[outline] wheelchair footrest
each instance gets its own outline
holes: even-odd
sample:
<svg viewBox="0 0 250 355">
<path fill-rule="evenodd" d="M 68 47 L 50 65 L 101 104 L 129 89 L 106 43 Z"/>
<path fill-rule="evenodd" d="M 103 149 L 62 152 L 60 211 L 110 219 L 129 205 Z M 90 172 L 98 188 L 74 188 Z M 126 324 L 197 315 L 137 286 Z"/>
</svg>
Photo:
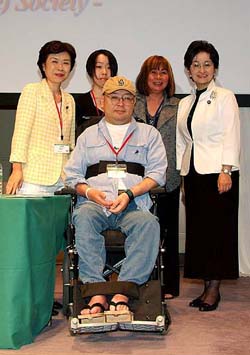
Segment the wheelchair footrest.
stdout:
<svg viewBox="0 0 250 355">
<path fill-rule="evenodd" d="M 78 318 L 81 324 L 90 323 L 105 323 L 106 320 L 105 317 L 104 313 L 98 313 L 94 314 L 91 314 L 79 315 Z"/>
<path fill-rule="evenodd" d="M 107 323 L 102 320 L 106 320 L 104 316 L 101 320 L 99 317 L 93 317 L 88 319 L 88 321 L 87 322 L 87 318 L 82 318 L 84 319 L 77 317 L 79 318 L 72 318 L 70 322 L 70 331 L 72 335 L 86 333 L 94 333 L 107 332 L 114 331 L 118 329 L 118 323 Z"/>
<path fill-rule="evenodd" d="M 107 311 L 96 316 L 88 315 L 80 315 L 76 318 L 72 318 L 70 322 L 70 331 L 72 335 L 86 333 L 94 333 L 107 332 L 119 330 L 131 331 L 150 332 L 158 332 L 163 333 L 166 329 L 165 320 L 165 316 L 160 315 L 156 317 L 156 321 L 137 321 L 133 320 L 133 313 L 129 311 L 124 311 L 122 312 L 118 311 L 110 312 L 112 311 Z"/>
<path fill-rule="evenodd" d="M 106 318 L 106 322 L 108 323 L 112 323 L 129 322 L 133 321 L 133 313 L 129 311 L 125 310 L 123 311 L 105 311 L 104 313 Z"/>
<path fill-rule="evenodd" d="M 79 322 L 82 324 L 97 323 L 112 323 L 125 322 L 129 322 L 133 321 L 133 313 L 127 310 L 123 310 L 121 311 L 105 311 L 104 313 L 86 314 L 82 315 L 78 315 Z"/>
<path fill-rule="evenodd" d="M 162 333 L 166 330 L 165 325 L 165 316 L 159 315 L 156 319 L 155 321 L 133 321 L 124 323 L 120 322 L 119 325 L 119 330 L 131 331 L 150 332 L 158 332 Z"/>
</svg>

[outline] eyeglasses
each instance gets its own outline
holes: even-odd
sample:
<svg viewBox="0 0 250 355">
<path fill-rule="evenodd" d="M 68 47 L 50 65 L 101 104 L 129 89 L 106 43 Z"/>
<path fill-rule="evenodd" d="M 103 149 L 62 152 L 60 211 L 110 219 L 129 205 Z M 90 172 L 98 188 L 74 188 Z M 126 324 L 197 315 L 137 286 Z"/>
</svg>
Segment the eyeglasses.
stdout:
<svg viewBox="0 0 250 355">
<path fill-rule="evenodd" d="M 135 97 L 131 95 L 125 95 L 121 96 L 114 94 L 108 94 L 110 95 L 106 95 L 111 101 L 111 102 L 114 106 L 119 104 L 122 99 L 123 104 L 126 105 L 130 105 L 134 103 L 135 101 Z"/>
<path fill-rule="evenodd" d="M 193 64 L 192 65 L 193 69 L 197 69 L 196 70 L 203 68 L 204 69 L 211 69 L 214 65 L 212 61 L 205 61 L 204 63 L 200 63 L 196 61 L 195 61 L 191 63 Z"/>
</svg>

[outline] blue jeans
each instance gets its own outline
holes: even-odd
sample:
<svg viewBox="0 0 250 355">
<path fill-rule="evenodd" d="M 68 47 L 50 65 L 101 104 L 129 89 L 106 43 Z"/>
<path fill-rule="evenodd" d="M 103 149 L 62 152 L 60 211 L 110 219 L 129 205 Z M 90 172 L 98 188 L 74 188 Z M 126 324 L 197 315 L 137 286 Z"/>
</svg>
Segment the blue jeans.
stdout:
<svg viewBox="0 0 250 355">
<path fill-rule="evenodd" d="M 90 201 L 86 201 L 74 209 L 73 220 L 76 232 L 76 246 L 79 256 L 79 276 L 83 283 L 101 282 L 105 281 L 102 274 L 105 264 L 106 254 L 104 237 L 100 233 L 107 229 L 112 229 L 119 230 L 126 235 L 125 246 L 124 245 L 126 258 L 122 266 L 118 279 L 120 281 L 130 281 L 140 285 L 147 281 L 154 267 L 159 250 L 160 234 L 160 229 L 158 221 L 156 217 L 148 211 L 138 209 L 134 201 L 129 204 L 126 210 L 117 215 L 113 214 L 107 216 L 104 212 L 102 207 Z"/>
</svg>

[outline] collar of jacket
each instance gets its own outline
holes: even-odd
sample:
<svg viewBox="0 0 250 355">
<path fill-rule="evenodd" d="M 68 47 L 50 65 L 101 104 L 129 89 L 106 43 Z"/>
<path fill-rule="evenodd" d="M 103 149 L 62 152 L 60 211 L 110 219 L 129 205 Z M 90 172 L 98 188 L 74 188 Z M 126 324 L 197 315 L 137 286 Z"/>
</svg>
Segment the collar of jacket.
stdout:
<svg viewBox="0 0 250 355">
<path fill-rule="evenodd" d="M 53 99 L 53 95 L 51 90 L 47 82 L 46 78 L 45 78 L 43 79 L 42 79 L 41 83 L 42 91 L 42 95 L 46 98 Z"/>
<path fill-rule="evenodd" d="M 212 99 L 216 97 L 211 97 L 212 96 L 216 95 L 216 85 L 214 80 L 212 80 L 209 84 L 206 91 L 203 92 L 200 96 L 199 100 L 207 99 L 209 97 Z M 191 93 L 192 95 L 196 96 L 196 92 L 197 88 L 196 85 L 192 88 Z M 214 92 L 214 95 L 213 94 Z"/>
<path fill-rule="evenodd" d="M 42 90 L 41 88 L 42 94 L 42 95 L 47 101 L 51 102 L 55 101 L 52 93 L 45 77 L 43 80 L 42 78 L 41 84 Z M 70 104 L 69 95 L 67 95 L 61 88 L 62 102 L 62 108 L 68 109 Z M 55 105 L 53 105 L 54 107 L 55 109 Z M 51 101 L 52 99 L 53 101 Z"/>
</svg>

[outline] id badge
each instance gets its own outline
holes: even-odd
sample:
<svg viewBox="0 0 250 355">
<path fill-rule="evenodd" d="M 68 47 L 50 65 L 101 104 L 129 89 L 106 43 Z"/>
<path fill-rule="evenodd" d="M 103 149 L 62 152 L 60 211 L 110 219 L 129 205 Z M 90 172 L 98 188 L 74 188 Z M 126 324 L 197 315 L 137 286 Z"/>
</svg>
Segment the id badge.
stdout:
<svg viewBox="0 0 250 355">
<path fill-rule="evenodd" d="M 54 151 L 55 153 L 64 154 L 62 153 L 66 154 L 64 153 L 68 154 L 70 152 L 70 148 L 69 144 L 64 144 L 56 143 L 58 144 L 54 144 Z"/>
<path fill-rule="evenodd" d="M 107 171 L 108 177 L 113 178 L 126 178 L 127 168 L 126 164 L 107 164 Z"/>
</svg>

